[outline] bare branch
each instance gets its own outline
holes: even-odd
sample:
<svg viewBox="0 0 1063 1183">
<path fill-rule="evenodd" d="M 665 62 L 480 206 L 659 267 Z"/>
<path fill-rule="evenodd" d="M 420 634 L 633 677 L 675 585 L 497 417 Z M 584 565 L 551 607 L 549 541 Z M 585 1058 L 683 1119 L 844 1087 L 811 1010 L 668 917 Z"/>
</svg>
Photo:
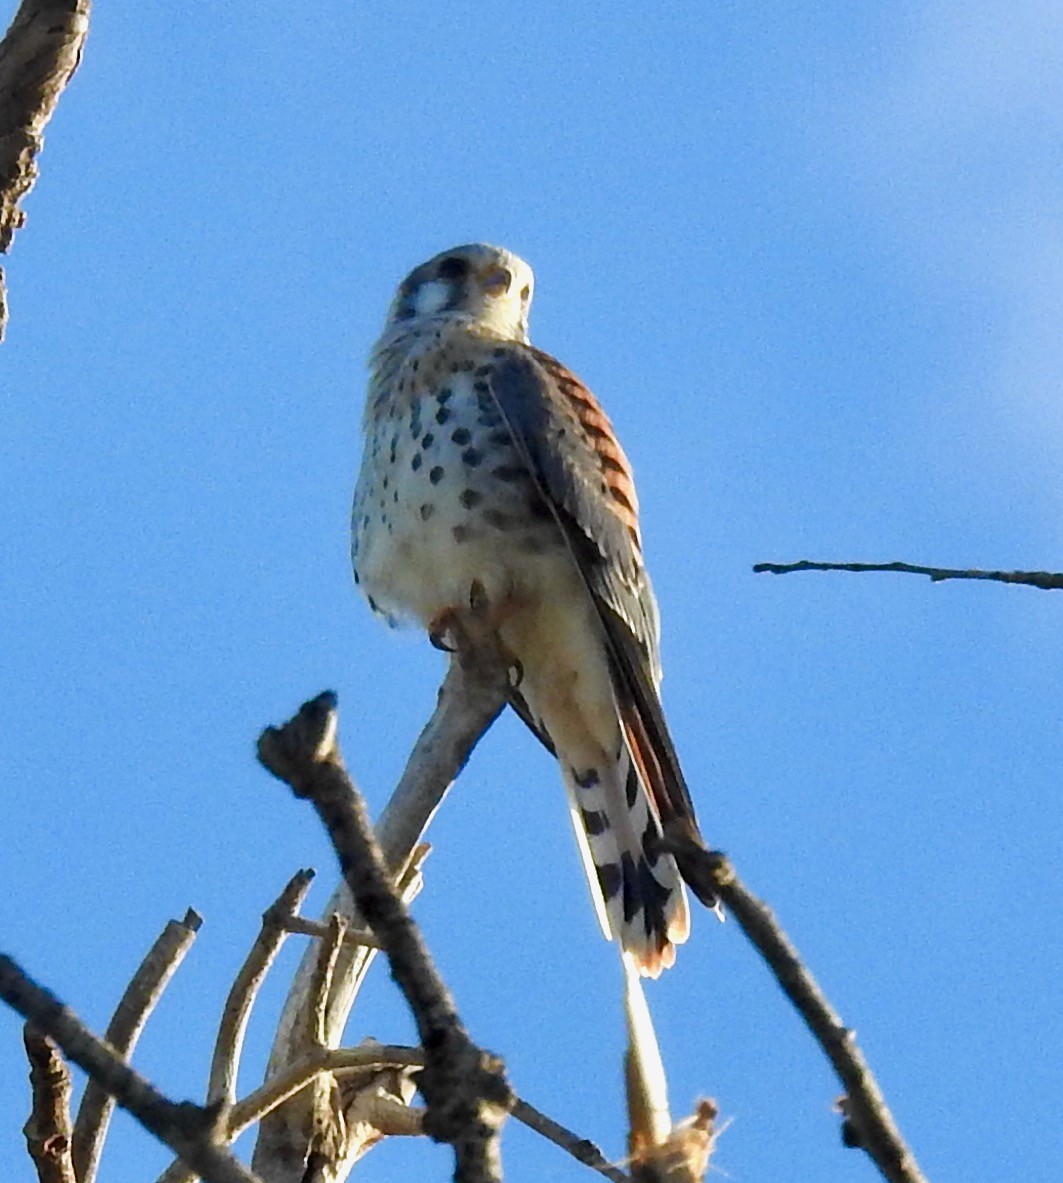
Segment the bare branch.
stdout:
<svg viewBox="0 0 1063 1183">
<path fill-rule="evenodd" d="M 39 1183 L 76 1183 L 71 1151 L 72 1127 L 70 1112 L 71 1079 L 69 1071 L 53 1042 L 34 1028 L 30 1023 L 24 1028 L 24 1044 L 30 1064 L 30 1079 L 32 1095 L 32 1113 L 23 1130 L 29 1154 L 36 1168 Z"/>
<path fill-rule="evenodd" d="M 419 1068 L 412 1066 L 336 1073 L 346 1130 L 347 1141 L 336 1179 L 344 1178 L 353 1164 L 387 1136 L 416 1136 L 424 1134 L 425 1109 L 413 1105 L 417 1090 L 414 1080 Z"/>
<path fill-rule="evenodd" d="M 404 866 L 415 849 L 451 784 L 464 767 L 477 743 L 501 712 L 508 693 L 508 666 L 495 647 L 463 635 L 439 692 L 437 708 L 412 751 L 403 774 L 382 817 L 379 829 L 381 848 L 390 867 Z"/>
<path fill-rule="evenodd" d="M 312 869 L 298 871 L 263 915 L 261 929 L 228 994 L 216 1041 L 209 1075 L 207 1095 L 208 1103 L 219 1102 L 227 1108 L 235 1104 L 239 1060 L 253 1003 L 264 979 L 275 959 L 314 877 Z"/>
<path fill-rule="evenodd" d="M 475 746 L 502 709 L 508 687 L 506 670 L 493 649 L 467 646 L 452 657 L 434 713 L 415 744 L 403 774 L 375 830 L 388 866 L 404 874 L 431 820 Z M 348 1014 L 372 956 L 371 949 L 346 947 L 338 959 L 328 1014 L 329 1044 L 338 1045 Z M 345 883 L 341 884 L 324 909 L 324 917 L 339 912 L 355 929 L 360 924 Z M 311 949 L 299 969 L 292 995 L 300 996 L 300 978 L 310 981 L 316 956 Z M 283 1020 L 277 1036 L 279 1043 L 286 1025 Z"/>
<path fill-rule="evenodd" d="M 310 1160 L 329 1165 L 342 1161 L 347 1142 L 347 1126 L 339 1086 L 334 1075 L 326 1070 L 316 1074 L 307 1091 L 313 1098 L 311 1107 L 312 1123 L 309 1150 Z M 327 1003 L 337 959 L 347 926 L 340 914 L 332 914 L 326 935 L 318 944 L 317 967 L 311 984 L 310 1003 L 307 1014 L 308 1028 L 305 1038 L 309 1046 L 327 1050 L 326 1029 Z"/>
<path fill-rule="evenodd" d="M 433 714 L 414 747 L 402 777 L 377 826 L 377 837 L 389 867 L 403 869 L 397 878 L 407 904 L 421 886 L 418 869 L 428 848 L 419 844 L 429 822 L 478 741 L 503 708 L 508 689 L 508 672 L 496 649 L 490 644 L 476 645 L 466 638 L 452 658 Z M 307 1130 L 311 1127 L 310 1094 L 297 1096 L 262 1122 L 252 1164 L 271 1183 L 299 1183 L 305 1170 Z M 317 950 L 309 949 L 300 964 L 278 1027 L 266 1075 L 270 1079 L 303 1058 L 307 1050 L 304 1037 Z M 326 1024 L 329 1045 L 337 1046 L 355 998 L 375 953 L 371 946 L 355 947 L 349 936 L 336 962 Z M 324 908 L 324 916 L 339 913 L 352 925 L 352 933 L 366 924 L 358 914 L 343 880 Z"/>
<path fill-rule="evenodd" d="M 424 1134 L 424 1120 L 425 1110 L 411 1106 L 408 1102 L 396 1100 L 387 1096 L 369 1094 L 364 1104 L 358 1109 L 352 1107 L 345 1112 L 349 1124 L 359 1116 L 380 1136 L 420 1136 Z"/>
<path fill-rule="evenodd" d="M 383 1045 L 368 1039 L 361 1047 L 338 1049 L 312 1048 L 301 1061 L 219 1114 L 216 1137 L 219 1143 L 231 1143 L 250 1126 L 257 1122 L 326 1073 L 344 1079 L 351 1076 L 361 1085 L 387 1071 L 405 1071 L 423 1066 L 425 1058 L 421 1049 Z M 159 1178 L 158 1183 L 191 1183 L 197 1176 L 179 1158 L 169 1166 Z"/>
<path fill-rule="evenodd" d="M 421 1067 L 425 1063 L 422 1049 L 396 1047 L 368 1041 L 360 1047 L 337 1049 L 316 1049 L 307 1054 L 301 1062 L 291 1067 L 236 1104 L 229 1117 L 229 1136 L 234 1138 L 250 1125 L 261 1119 L 289 1098 L 302 1090 L 322 1071 L 341 1077 L 346 1073 L 373 1071 L 390 1068 Z"/>
<path fill-rule="evenodd" d="M 575 1134 L 518 1097 L 511 1111 L 513 1118 L 560 1147 L 581 1163 L 591 1168 L 615 1183 L 631 1183 L 631 1179 L 624 1171 L 610 1163 L 594 1143 Z"/>
<path fill-rule="evenodd" d="M 123 994 L 105 1034 L 105 1039 L 117 1055 L 129 1059 L 150 1016 L 195 939 L 203 919 L 190 908 L 182 921 L 171 920 L 148 952 Z M 75 1170 L 79 1183 L 95 1183 L 100 1156 L 115 1102 L 113 1097 L 95 1079 L 90 1079 L 83 1095 L 74 1129 L 72 1153 Z"/>
<path fill-rule="evenodd" d="M 226 1148 L 217 1145 L 215 1138 L 216 1114 L 188 1102 L 174 1103 L 133 1070 L 107 1044 L 97 1038 L 55 996 L 28 977 L 12 959 L 0 953 L 0 998 L 55 1042 L 65 1055 L 116 1099 L 117 1103 L 133 1115 L 142 1125 L 172 1149 L 208 1183 L 262 1183 L 257 1177 L 240 1164 Z"/>
<path fill-rule="evenodd" d="M 329 931 L 327 924 L 302 917 L 292 917 L 286 924 L 286 929 L 289 933 L 309 936 L 317 938 L 323 938 L 327 936 Z M 378 938 L 367 929 L 347 929 L 344 934 L 343 939 L 345 943 L 353 948 L 364 948 L 381 949 L 382 945 Z"/>
<path fill-rule="evenodd" d="M 846 1028 L 767 906 L 746 888 L 724 854 L 703 849 L 694 836 L 667 829 L 663 848 L 676 856 L 683 874 L 697 895 L 719 897 L 759 953 L 827 1056 L 846 1091 L 847 1118 L 844 1132 L 846 1145 L 864 1148 L 888 1183 L 927 1183 L 910 1149 L 906 1145 L 870 1067 L 857 1044 L 854 1032 Z"/>
<path fill-rule="evenodd" d="M 424 1126 L 431 1137 L 454 1146 L 458 1183 L 491 1183 L 502 1178 L 497 1133 L 512 1101 L 499 1061 L 481 1051 L 469 1039 L 448 990 L 437 973 L 418 930 L 396 890 L 383 855 L 373 835 L 364 804 L 344 768 L 336 743 L 335 695 L 327 693 L 306 704 L 285 728 L 265 730 L 259 741 L 259 758 L 267 769 L 291 785 L 296 794 L 310 800 L 328 830 L 345 879 L 360 912 L 385 945 L 392 972 L 413 1013 L 426 1054 L 426 1066 L 418 1081 L 428 1108 Z"/>
<path fill-rule="evenodd" d="M 964 570 L 918 566 L 902 562 L 895 562 L 879 564 L 867 563 L 834 563 L 803 560 L 792 564 L 760 563 L 753 566 L 753 573 L 783 574 L 805 571 L 887 572 L 923 575 L 929 577 L 933 583 L 956 579 L 985 580 L 1014 584 L 1022 584 L 1045 590 L 1063 590 L 1063 573 L 1020 571 L 995 571 L 975 569 Z"/>
<path fill-rule="evenodd" d="M 311 991 L 310 1026 L 308 1042 L 322 1048 L 327 1048 L 326 1026 L 327 1002 L 330 992 L 336 961 L 347 931 L 346 924 L 340 915 L 334 913 L 331 917 L 324 936 L 319 943 L 318 965 Z"/>
<path fill-rule="evenodd" d="M 228 994 L 219 1026 L 208 1077 L 207 1101 L 218 1113 L 218 1140 L 225 1143 L 233 1139 L 225 1133 L 231 1125 L 230 1116 L 236 1101 L 236 1086 L 240 1058 L 251 1011 L 258 992 L 288 932 L 292 921 L 313 880 L 314 871 L 306 869 L 297 872 L 263 915 L 260 931 Z M 195 1173 L 178 1159 L 160 1176 L 160 1183 L 189 1183 L 196 1178 Z"/>
<path fill-rule="evenodd" d="M 60 96 L 79 65 L 89 22 L 90 0 L 23 0 L 0 46 L 0 254 L 7 252 L 15 233 L 25 222 L 25 214 L 17 205 L 33 186 L 38 174 L 35 158 L 43 145 L 42 130 L 51 117 Z M 7 324 L 7 307 L 3 272 L 0 268 L 0 342 Z"/>
</svg>

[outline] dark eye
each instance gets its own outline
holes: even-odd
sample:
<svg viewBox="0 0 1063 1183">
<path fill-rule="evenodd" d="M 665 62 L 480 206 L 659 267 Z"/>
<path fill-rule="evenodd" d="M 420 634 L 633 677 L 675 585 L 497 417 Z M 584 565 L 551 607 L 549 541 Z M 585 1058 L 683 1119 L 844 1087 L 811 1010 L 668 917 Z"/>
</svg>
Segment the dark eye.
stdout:
<svg viewBox="0 0 1063 1183">
<path fill-rule="evenodd" d="M 467 275 L 469 268 L 468 262 L 464 259 L 456 256 L 449 256 L 441 261 L 438 268 L 439 278 L 446 280 L 461 280 Z"/>
<path fill-rule="evenodd" d="M 525 285 L 522 289 L 520 295 L 521 301 L 526 302 L 530 298 L 531 290 L 530 285 Z"/>
</svg>

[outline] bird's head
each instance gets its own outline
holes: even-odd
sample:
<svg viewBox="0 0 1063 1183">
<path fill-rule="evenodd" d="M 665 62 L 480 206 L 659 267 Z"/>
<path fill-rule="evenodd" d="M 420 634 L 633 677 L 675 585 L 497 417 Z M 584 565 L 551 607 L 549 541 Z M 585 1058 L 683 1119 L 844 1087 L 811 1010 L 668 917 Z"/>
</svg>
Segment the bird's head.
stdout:
<svg viewBox="0 0 1063 1183">
<path fill-rule="evenodd" d="M 534 277 L 530 266 L 515 254 L 499 247 L 478 243 L 457 247 L 443 252 L 414 269 L 401 284 L 389 311 L 387 330 L 413 327 L 418 320 L 447 316 L 463 317 L 504 339 L 526 341 L 529 311 L 534 287 Z"/>
</svg>

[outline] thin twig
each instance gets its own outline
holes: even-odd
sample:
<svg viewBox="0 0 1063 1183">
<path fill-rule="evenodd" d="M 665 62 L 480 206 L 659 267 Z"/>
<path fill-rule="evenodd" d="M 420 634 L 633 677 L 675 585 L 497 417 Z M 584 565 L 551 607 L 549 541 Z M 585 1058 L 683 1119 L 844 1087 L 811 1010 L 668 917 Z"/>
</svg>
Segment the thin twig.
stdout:
<svg viewBox="0 0 1063 1183">
<path fill-rule="evenodd" d="M 508 685 L 507 669 L 491 646 L 463 646 L 451 658 L 436 707 L 413 748 L 402 777 L 376 827 L 377 840 L 391 869 L 403 868 L 397 879 L 407 904 L 421 887 L 418 869 L 428 848 L 419 844 L 428 825 L 475 746 L 505 704 Z M 311 1094 L 304 1093 L 294 1097 L 261 1123 L 252 1161 L 256 1170 L 271 1179 L 298 1182 L 306 1149 L 306 1132 L 312 1125 Z M 308 948 L 299 966 L 280 1020 L 269 1059 L 267 1078 L 271 1079 L 305 1056 L 306 1015 L 317 951 Z M 338 1044 L 352 1006 L 376 951 L 367 945 L 357 948 L 349 938 L 337 959 L 327 1017 L 327 1033 L 330 1044 Z M 366 924 L 353 905 L 346 883 L 342 880 L 323 910 L 325 917 L 338 912 L 352 925 L 352 933 Z M 346 1177 L 337 1169 L 337 1179 Z"/>
<path fill-rule="evenodd" d="M 417 1083 L 427 1105 L 426 1133 L 454 1147 L 457 1183 L 494 1183 L 502 1178 L 497 1134 L 512 1101 L 500 1062 L 480 1050 L 469 1038 L 450 995 L 434 967 L 421 935 L 395 888 L 384 857 L 372 833 L 365 805 L 344 768 L 336 743 L 337 720 L 334 694 L 326 693 L 306 704 L 284 729 L 267 728 L 259 740 L 259 758 L 267 769 L 290 785 L 296 794 L 310 800 L 327 828 L 346 881 L 361 914 L 385 944 L 393 976 L 412 1010 L 426 1054 L 426 1066 Z"/>
<path fill-rule="evenodd" d="M 561 1148 L 582 1164 L 591 1168 L 615 1183 L 631 1183 L 630 1177 L 621 1169 L 610 1163 L 595 1143 L 580 1137 L 523 1100 L 518 1098 L 515 1102 L 511 1112 L 515 1119 Z"/>
<path fill-rule="evenodd" d="M 870 1067 L 857 1044 L 854 1032 L 846 1027 L 767 906 L 746 888 L 725 855 L 702 848 L 692 835 L 668 831 L 662 847 L 676 856 L 683 874 L 696 893 L 716 896 L 723 902 L 759 953 L 827 1056 L 847 1092 L 846 1145 L 864 1148 L 888 1183 L 926 1183 L 911 1150 L 907 1147 Z"/>
<path fill-rule="evenodd" d="M 326 1165 L 342 1161 L 347 1141 L 347 1127 L 340 1090 L 335 1075 L 323 1070 L 317 1074 L 307 1091 L 312 1094 L 312 1127 L 309 1148 L 310 1161 Z M 327 1049 L 327 1004 L 338 954 L 343 944 L 347 924 L 337 912 L 330 917 L 327 935 L 318 942 L 317 967 L 311 985 L 306 1041 L 312 1047 Z"/>
<path fill-rule="evenodd" d="M 338 1076 L 355 1071 L 424 1066 L 423 1050 L 370 1043 L 354 1048 L 319 1049 L 309 1052 L 300 1063 L 294 1065 L 237 1103 L 229 1117 L 229 1135 L 234 1138 L 250 1125 L 260 1120 L 289 1098 L 302 1090 L 320 1073 L 326 1071 Z"/>
<path fill-rule="evenodd" d="M 24 1045 L 29 1060 L 32 1103 L 31 1114 L 23 1129 L 29 1154 L 37 1171 L 39 1183 L 76 1183 L 71 1151 L 72 1127 L 70 1112 L 71 1079 L 69 1070 L 53 1042 L 28 1023 L 24 1029 Z"/>
<path fill-rule="evenodd" d="M 194 942 L 203 919 L 193 910 L 189 909 L 182 921 L 171 920 L 150 949 L 125 990 L 105 1033 L 105 1039 L 114 1052 L 126 1060 L 130 1058 L 148 1019 L 160 1000 L 168 984 Z M 75 1170 L 79 1183 L 94 1183 L 105 1138 L 115 1102 L 113 1097 L 95 1080 L 90 1080 L 82 1098 L 74 1128 L 72 1153 Z"/>
<path fill-rule="evenodd" d="M 311 1004 L 309 1011 L 310 1028 L 307 1037 L 310 1044 L 323 1048 L 328 1048 L 326 1017 L 328 999 L 337 958 L 346 934 L 346 924 L 341 915 L 334 913 L 330 918 L 325 934 L 319 943 L 318 966 L 311 992 Z"/>
<path fill-rule="evenodd" d="M 208 1077 L 207 1104 L 218 1110 L 218 1141 L 228 1142 L 233 1139 L 225 1134 L 230 1125 L 230 1113 L 235 1104 L 239 1064 L 250 1014 L 259 990 L 289 930 L 289 925 L 312 883 L 314 871 L 306 869 L 298 871 L 263 915 L 260 930 L 229 991 L 220 1021 Z M 159 1183 L 191 1183 L 197 1176 L 185 1163 L 177 1159 L 160 1177 Z"/>
<path fill-rule="evenodd" d="M 753 573 L 785 574 L 805 571 L 885 572 L 913 574 L 927 576 L 933 583 L 959 579 L 972 580 L 985 580 L 1013 584 L 1021 584 L 1045 590 L 1063 590 L 1063 573 L 1036 571 L 1007 571 L 972 569 L 953 569 L 919 566 L 902 562 L 880 563 L 834 563 L 803 560 L 792 564 L 760 563 L 753 566 Z"/>
<path fill-rule="evenodd" d="M 327 937 L 329 930 L 328 924 L 300 916 L 291 918 L 286 924 L 286 929 L 290 934 L 305 935 L 317 938 Z M 382 945 L 377 937 L 367 929 L 349 929 L 344 932 L 343 942 L 353 948 L 366 948 L 381 949 Z"/>
<path fill-rule="evenodd" d="M 143 1126 L 171 1148 L 208 1183 L 262 1183 L 258 1178 L 239 1163 L 227 1149 L 217 1144 L 215 1137 L 216 1114 L 188 1102 L 174 1103 L 132 1069 L 104 1042 L 99 1039 L 57 998 L 26 975 L 12 959 L 0 953 L 0 998 L 55 1042 L 65 1055 L 115 1098 L 118 1104 L 132 1114 Z"/>
<path fill-rule="evenodd" d="M 228 994 L 215 1044 L 208 1082 L 207 1103 L 219 1102 L 230 1108 L 236 1102 L 236 1086 L 240 1056 L 251 1011 L 259 990 L 313 881 L 314 871 L 304 868 L 295 874 L 263 916 L 260 931 Z"/>
<path fill-rule="evenodd" d="M 0 46 L 0 254 L 6 253 L 15 232 L 22 226 L 26 218 L 18 203 L 29 192 L 38 175 L 35 158 L 43 146 L 42 132 L 79 63 L 89 23 L 90 0 L 23 0 Z M 3 272 L 0 268 L 0 342 L 3 338 L 7 320 L 7 306 Z"/>
</svg>

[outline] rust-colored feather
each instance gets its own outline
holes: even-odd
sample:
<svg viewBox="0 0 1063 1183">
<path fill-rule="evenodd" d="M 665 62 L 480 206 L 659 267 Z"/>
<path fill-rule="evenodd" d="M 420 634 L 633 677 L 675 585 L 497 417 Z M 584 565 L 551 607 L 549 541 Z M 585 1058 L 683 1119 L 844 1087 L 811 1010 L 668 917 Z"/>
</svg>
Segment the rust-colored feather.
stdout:
<svg viewBox="0 0 1063 1183">
<path fill-rule="evenodd" d="M 612 508 L 628 529 L 635 548 L 641 560 L 641 537 L 638 518 L 639 504 L 630 463 L 603 408 L 590 390 L 566 367 L 550 355 L 530 347 L 528 351 L 536 359 L 553 381 L 557 392 L 570 406 L 595 453 L 602 473 L 603 491 L 612 502 Z"/>
</svg>

